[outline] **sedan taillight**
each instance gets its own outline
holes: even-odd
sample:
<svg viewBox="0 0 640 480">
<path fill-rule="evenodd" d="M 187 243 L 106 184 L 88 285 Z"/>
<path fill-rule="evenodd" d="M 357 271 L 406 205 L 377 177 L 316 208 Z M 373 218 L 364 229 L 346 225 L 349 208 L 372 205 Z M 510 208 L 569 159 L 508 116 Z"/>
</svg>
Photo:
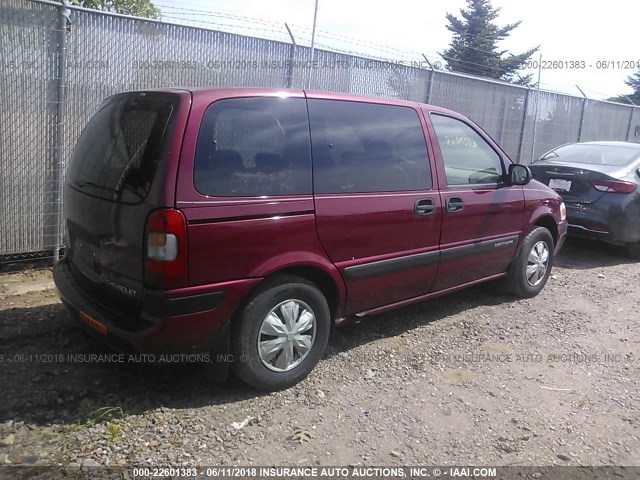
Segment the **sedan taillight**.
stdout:
<svg viewBox="0 0 640 480">
<path fill-rule="evenodd" d="M 595 189 L 603 192 L 616 193 L 621 193 L 626 194 L 634 192 L 638 186 L 632 182 L 620 181 L 592 180 L 591 182 Z"/>
<path fill-rule="evenodd" d="M 168 289 L 184 287 L 188 286 L 187 263 L 187 232 L 186 219 L 181 211 L 172 209 L 160 209 L 152 212 L 147 219 L 145 234 L 145 284 L 153 288 Z"/>
</svg>

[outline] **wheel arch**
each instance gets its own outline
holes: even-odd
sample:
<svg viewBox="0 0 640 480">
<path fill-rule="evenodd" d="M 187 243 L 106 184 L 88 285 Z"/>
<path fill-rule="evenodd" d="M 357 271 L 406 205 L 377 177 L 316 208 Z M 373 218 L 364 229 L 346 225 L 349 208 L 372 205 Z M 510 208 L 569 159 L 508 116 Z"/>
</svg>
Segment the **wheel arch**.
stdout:
<svg viewBox="0 0 640 480">
<path fill-rule="evenodd" d="M 265 279 L 266 281 L 279 275 L 294 275 L 305 279 L 316 285 L 326 298 L 331 314 L 331 320 L 333 321 L 338 313 L 341 309 L 341 304 L 344 298 L 340 291 L 339 287 L 334 278 L 327 272 L 317 266 L 302 264 L 285 267 L 268 275 Z"/>
<path fill-rule="evenodd" d="M 559 236 L 558 228 L 555 220 L 553 216 L 549 213 L 547 214 L 543 214 L 536 219 L 532 224 L 532 228 L 537 226 L 546 228 L 550 233 L 554 242 L 554 246 L 557 245 L 558 240 Z"/>
<path fill-rule="evenodd" d="M 331 264 L 327 265 L 323 262 L 308 257 L 304 259 L 290 259 L 289 263 L 279 262 L 275 258 L 270 259 L 269 265 L 265 265 L 255 271 L 255 276 L 263 278 L 245 296 L 244 300 L 237 308 L 231 320 L 235 324 L 235 317 L 243 309 L 253 296 L 278 276 L 293 275 L 304 279 L 314 284 L 322 293 L 325 297 L 329 306 L 332 322 L 342 313 L 346 299 L 346 287 L 343 279 L 338 270 Z"/>
</svg>

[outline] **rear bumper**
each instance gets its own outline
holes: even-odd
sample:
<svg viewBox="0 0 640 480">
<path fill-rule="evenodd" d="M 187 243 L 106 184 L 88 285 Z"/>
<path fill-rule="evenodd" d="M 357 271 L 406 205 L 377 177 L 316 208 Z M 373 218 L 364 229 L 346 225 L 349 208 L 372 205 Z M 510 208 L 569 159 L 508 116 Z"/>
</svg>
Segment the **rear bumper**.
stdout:
<svg viewBox="0 0 640 480">
<path fill-rule="evenodd" d="M 640 202 L 635 201 L 625 204 L 605 202 L 601 200 L 594 204 L 578 204 L 566 203 L 569 226 L 569 233 L 573 235 L 608 241 L 615 243 L 627 243 L 640 241 Z"/>
<path fill-rule="evenodd" d="M 53 277 L 61 298 L 73 317 L 88 333 L 117 350 L 127 353 L 167 354 L 216 353 L 227 354 L 229 346 L 229 320 L 246 294 L 260 279 L 251 279 L 163 292 L 144 291 L 142 312 L 124 311 L 110 308 L 100 303 L 100 299 L 91 297 L 79 284 L 72 272 L 67 261 L 63 259 L 54 266 Z"/>
</svg>

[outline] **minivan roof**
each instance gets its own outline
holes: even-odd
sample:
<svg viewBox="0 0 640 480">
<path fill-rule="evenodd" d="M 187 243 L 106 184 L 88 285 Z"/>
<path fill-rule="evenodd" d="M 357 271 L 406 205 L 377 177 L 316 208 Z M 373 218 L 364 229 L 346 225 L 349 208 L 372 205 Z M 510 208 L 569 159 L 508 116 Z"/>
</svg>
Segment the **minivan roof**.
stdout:
<svg viewBox="0 0 640 480">
<path fill-rule="evenodd" d="M 457 116 L 461 116 L 461 114 L 448 109 L 424 103 L 398 99 L 392 99 L 381 97 L 376 97 L 350 94 L 317 90 L 310 90 L 279 88 L 228 87 L 214 87 L 207 86 L 203 87 L 185 87 L 153 89 L 153 91 L 188 91 L 192 93 L 195 99 L 214 95 L 219 98 L 229 97 L 266 96 L 272 96 L 280 94 L 284 96 L 297 96 L 302 97 L 306 94 L 307 98 L 326 99 L 353 101 L 370 102 L 390 105 L 407 106 L 418 108 L 424 108 L 429 111 L 445 113 Z"/>
</svg>

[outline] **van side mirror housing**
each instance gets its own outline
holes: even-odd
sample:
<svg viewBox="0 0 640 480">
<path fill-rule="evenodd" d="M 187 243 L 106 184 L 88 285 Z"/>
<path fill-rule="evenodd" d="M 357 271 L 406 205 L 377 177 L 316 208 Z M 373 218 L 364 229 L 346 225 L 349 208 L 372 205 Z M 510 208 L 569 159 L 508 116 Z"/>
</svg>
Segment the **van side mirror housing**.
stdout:
<svg viewBox="0 0 640 480">
<path fill-rule="evenodd" d="M 527 166 L 520 164 L 510 164 L 508 170 L 509 180 L 511 185 L 525 185 L 529 183 L 532 179 L 532 175 L 530 170 Z"/>
</svg>

